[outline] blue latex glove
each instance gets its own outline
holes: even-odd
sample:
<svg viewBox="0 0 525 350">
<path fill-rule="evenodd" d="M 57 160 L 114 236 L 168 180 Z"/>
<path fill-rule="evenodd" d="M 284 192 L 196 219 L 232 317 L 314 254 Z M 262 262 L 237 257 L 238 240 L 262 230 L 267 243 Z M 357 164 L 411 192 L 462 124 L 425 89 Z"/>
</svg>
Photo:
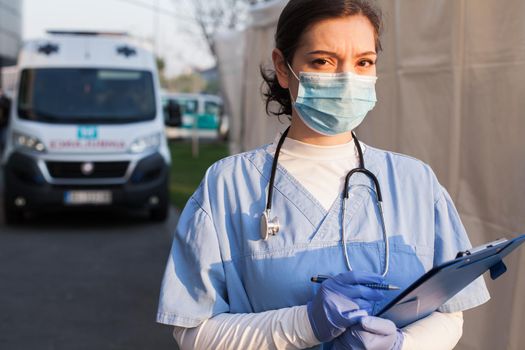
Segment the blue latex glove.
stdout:
<svg viewBox="0 0 525 350">
<path fill-rule="evenodd" d="M 401 332 L 392 321 L 378 317 L 368 316 L 360 318 L 360 322 L 351 327 L 335 340 L 332 349 L 337 350 L 349 349 L 354 350 L 401 350 L 404 338 Z"/>
<path fill-rule="evenodd" d="M 362 283 L 382 283 L 383 279 L 380 275 L 369 273 L 349 271 L 328 279 L 322 283 L 320 288 L 312 301 L 308 302 L 307 309 L 309 318 L 314 334 L 320 342 L 325 342 L 333 340 L 344 332 L 349 327 L 358 322 L 360 318 L 367 315 L 372 309 L 372 302 L 381 300 L 385 297 L 382 292 L 360 285 Z"/>
</svg>

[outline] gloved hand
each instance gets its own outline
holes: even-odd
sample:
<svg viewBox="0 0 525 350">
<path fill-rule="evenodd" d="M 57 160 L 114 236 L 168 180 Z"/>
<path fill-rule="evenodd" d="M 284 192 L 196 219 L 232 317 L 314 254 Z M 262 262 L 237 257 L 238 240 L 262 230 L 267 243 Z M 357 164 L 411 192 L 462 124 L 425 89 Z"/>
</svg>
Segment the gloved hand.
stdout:
<svg viewBox="0 0 525 350">
<path fill-rule="evenodd" d="M 404 338 L 402 333 L 392 321 L 374 316 L 365 316 L 360 319 L 360 322 L 351 327 L 347 330 L 339 337 L 334 341 L 332 349 L 337 350 L 349 349 L 354 350 L 398 350 L 402 348 Z"/>
<path fill-rule="evenodd" d="M 320 288 L 312 301 L 308 302 L 307 309 L 309 318 L 314 334 L 320 342 L 325 342 L 333 340 L 344 332 L 350 326 L 357 323 L 361 317 L 366 316 L 372 309 L 372 302 L 380 300 L 384 298 L 383 292 L 367 287 L 359 284 L 366 283 L 382 283 L 383 279 L 380 275 L 369 273 L 349 271 L 328 279 L 322 283 Z"/>
</svg>

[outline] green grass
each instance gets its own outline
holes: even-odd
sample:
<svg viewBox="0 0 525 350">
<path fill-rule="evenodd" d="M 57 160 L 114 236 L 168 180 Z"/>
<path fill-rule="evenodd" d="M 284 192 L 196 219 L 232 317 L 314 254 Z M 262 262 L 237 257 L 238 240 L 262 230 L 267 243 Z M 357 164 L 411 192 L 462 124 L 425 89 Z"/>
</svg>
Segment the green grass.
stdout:
<svg viewBox="0 0 525 350">
<path fill-rule="evenodd" d="M 216 161 L 227 156 L 228 156 L 228 148 L 226 143 L 220 142 L 212 142 L 200 143 L 199 148 L 199 158 L 193 158 L 192 154 L 191 141 L 173 141 L 169 143 L 172 159 L 172 163 L 170 175 L 170 198 L 173 205 L 181 210 L 200 183 L 208 167 Z"/>
</svg>

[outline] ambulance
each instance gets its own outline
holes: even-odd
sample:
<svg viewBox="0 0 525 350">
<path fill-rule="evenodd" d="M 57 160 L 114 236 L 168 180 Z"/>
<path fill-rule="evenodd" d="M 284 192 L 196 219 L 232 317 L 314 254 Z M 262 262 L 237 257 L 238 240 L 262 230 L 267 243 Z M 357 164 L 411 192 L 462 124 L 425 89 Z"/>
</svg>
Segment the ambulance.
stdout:
<svg viewBox="0 0 525 350">
<path fill-rule="evenodd" d="M 166 131 L 168 138 L 185 138 L 192 137 L 195 131 L 198 132 L 199 137 L 206 138 L 218 138 L 223 140 L 227 139 L 229 128 L 229 118 L 224 112 L 223 101 L 221 97 L 209 94 L 187 93 L 169 93 L 162 91 L 162 99 L 165 111 Z M 179 109 L 178 113 L 172 113 L 175 106 Z"/>
<path fill-rule="evenodd" d="M 28 218 L 26 213 L 51 209 L 77 209 L 96 208 L 105 209 L 115 207 L 145 209 L 152 220 L 161 221 L 166 219 L 169 206 L 169 183 L 170 155 L 164 131 L 164 120 L 156 62 L 153 54 L 133 42 L 131 38 L 122 33 L 49 31 L 45 38 L 29 41 L 24 44 L 18 58 L 15 90 L 10 95 L 5 148 L 2 157 L 5 219 L 8 224 L 17 224 Z"/>
</svg>

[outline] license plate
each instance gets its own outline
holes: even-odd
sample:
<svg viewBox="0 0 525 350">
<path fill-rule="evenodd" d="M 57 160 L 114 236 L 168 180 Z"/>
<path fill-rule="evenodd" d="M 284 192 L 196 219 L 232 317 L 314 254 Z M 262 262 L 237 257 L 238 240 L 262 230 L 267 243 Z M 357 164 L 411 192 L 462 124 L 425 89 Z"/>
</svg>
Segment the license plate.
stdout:
<svg viewBox="0 0 525 350">
<path fill-rule="evenodd" d="M 64 203 L 67 205 L 83 205 L 85 204 L 102 205 L 112 204 L 112 195 L 111 191 L 67 191 L 64 195 Z"/>
</svg>

